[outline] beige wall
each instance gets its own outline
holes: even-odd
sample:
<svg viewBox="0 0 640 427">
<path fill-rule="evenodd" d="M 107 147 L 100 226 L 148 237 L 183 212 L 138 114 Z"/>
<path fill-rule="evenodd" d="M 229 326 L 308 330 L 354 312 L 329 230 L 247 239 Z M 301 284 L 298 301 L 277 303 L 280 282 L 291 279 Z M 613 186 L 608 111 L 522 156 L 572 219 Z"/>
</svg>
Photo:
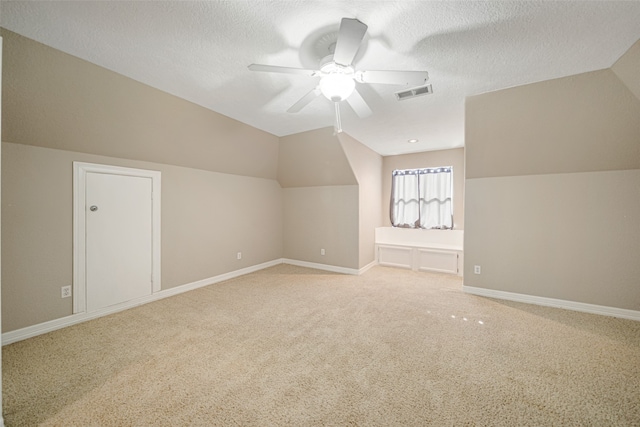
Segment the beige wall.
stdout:
<svg viewBox="0 0 640 427">
<path fill-rule="evenodd" d="M 278 179 L 284 190 L 283 252 L 285 258 L 349 268 L 359 268 L 359 198 L 358 183 L 340 142 L 330 127 L 283 137 L 280 141 Z M 325 249 L 325 256 L 320 255 L 320 249 Z"/>
<path fill-rule="evenodd" d="M 466 179 L 471 178 L 539 174 L 632 169 L 640 167 L 640 146 L 638 142 L 640 102 L 611 70 L 607 69 L 470 97 L 466 101 Z"/>
<path fill-rule="evenodd" d="M 100 155 L 169 164 L 212 171 L 274 179 L 277 173 L 278 141 L 277 137 L 179 98 L 3 29 L 2 34 L 5 40 L 2 101 L 4 109 L 3 119 L 3 141 Z"/>
<path fill-rule="evenodd" d="M 280 138 L 279 151 L 279 164 L 277 178 L 282 188 L 340 185 L 356 185 L 357 181 L 342 147 L 334 133 L 333 128 L 328 127 L 287 136 Z"/>
<path fill-rule="evenodd" d="M 464 203 L 465 157 L 464 148 L 458 148 L 454 149 L 441 150 L 384 157 L 382 167 L 382 218 L 384 226 L 391 226 L 390 217 L 390 204 L 392 176 L 393 169 L 408 169 L 443 166 L 453 166 L 454 173 L 453 178 L 454 187 L 453 192 L 454 228 L 460 230 L 464 229 Z"/>
<path fill-rule="evenodd" d="M 382 162 L 382 157 L 375 152 L 345 133 L 339 133 L 338 138 L 347 157 L 358 182 L 359 212 L 359 267 L 362 268 L 375 261 L 375 228 L 382 226 L 382 220 L 379 208 L 381 202 L 382 184 L 381 180 Z"/>
<path fill-rule="evenodd" d="M 282 190 L 275 180 L 218 173 L 182 167 L 113 158 L 19 144 L 2 143 L 2 239 L 3 267 L 2 322 L 5 332 L 72 314 L 72 300 L 60 298 L 60 287 L 72 284 L 72 161 L 79 161 L 155 170 L 162 172 L 162 290 L 269 261 L 282 258 L 282 235 L 283 201 Z M 238 251 L 243 253 L 242 261 L 235 258 Z"/>
<path fill-rule="evenodd" d="M 467 199 L 468 213 L 466 222 L 464 284 L 470 286 L 635 310 L 640 310 L 640 264 L 638 260 L 640 253 L 640 169 L 633 170 L 480 178 L 467 180 Z M 482 265 L 482 275 L 473 275 L 473 265 Z"/>
<path fill-rule="evenodd" d="M 322 186 L 285 188 L 283 192 L 284 204 L 284 217 L 283 221 L 284 237 L 284 258 L 348 268 L 356 270 L 359 266 L 358 190 L 358 185 L 345 185 L 341 186 Z M 321 255 L 321 249 L 325 249 L 325 256 Z"/>
<path fill-rule="evenodd" d="M 637 260 L 640 251 L 640 102 L 612 70 L 602 70 L 471 97 L 467 99 L 466 110 L 465 264 L 464 284 L 470 286 L 640 311 L 639 264 Z M 473 274 L 473 265 L 482 266 L 482 275 Z"/>
</svg>

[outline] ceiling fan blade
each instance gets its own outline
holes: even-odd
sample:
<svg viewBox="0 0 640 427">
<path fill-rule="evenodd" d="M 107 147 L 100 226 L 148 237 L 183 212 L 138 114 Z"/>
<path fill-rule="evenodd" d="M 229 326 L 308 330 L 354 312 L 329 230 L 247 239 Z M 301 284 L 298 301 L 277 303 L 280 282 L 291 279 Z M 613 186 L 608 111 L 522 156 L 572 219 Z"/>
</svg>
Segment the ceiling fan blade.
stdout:
<svg viewBox="0 0 640 427">
<path fill-rule="evenodd" d="M 294 104 L 286 111 L 289 113 L 296 113 L 300 111 L 320 94 L 320 90 L 316 87 L 309 92 Z"/>
<path fill-rule="evenodd" d="M 420 86 L 425 84 L 429 77 L 427 71 L 375 71 L 369 70 L 367 71 L 358 71 L 355 76 L 357 81 L 363 83 L 372 83 L 398 85 L 409 86 Z"/>
<path fill-rule="evenodd" d="M 367 30 L 367 25 L 356 19 L 342 18 L 334 53 L 333 60 L 340 65 L 347 66 L 351 65 L 360 46 L 362 40 Z"/>
<path fill-rule="evenodd" d="M 369 116 L 373 113 L 372 111 L 366 102 L 362 97 L 360 93 L 356 89 L 346 100 L 352 108 L 360 118 L 364 118 Z"/>
<path fill-rule="evenodd" d="M 315 76 L 318 72 L 317 70 L 304 69 L 298 68 L 285 67 L 268 65 L 258 64 L 249 64 L 248 69 L 252 71 L 267 72 L 271 72 L 291 74 L 295 74 L 311 76 Z"/>
</svg>

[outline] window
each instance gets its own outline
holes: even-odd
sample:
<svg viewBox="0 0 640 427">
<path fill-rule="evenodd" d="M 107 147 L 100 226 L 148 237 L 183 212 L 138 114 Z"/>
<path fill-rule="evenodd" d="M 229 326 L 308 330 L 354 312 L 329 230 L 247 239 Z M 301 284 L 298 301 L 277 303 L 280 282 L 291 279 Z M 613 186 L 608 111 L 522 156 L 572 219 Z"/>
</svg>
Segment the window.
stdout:
<svg viewBox="0 0 640 427">
<path fill-rule="evenodd" d="M 434 229 L 453 229 L 452 189 L 453 167 L 444 167 L 417 169 L 394 170 L 392 174 L 391 205 L 391 222 L 394 227 Z"/>
</svg>

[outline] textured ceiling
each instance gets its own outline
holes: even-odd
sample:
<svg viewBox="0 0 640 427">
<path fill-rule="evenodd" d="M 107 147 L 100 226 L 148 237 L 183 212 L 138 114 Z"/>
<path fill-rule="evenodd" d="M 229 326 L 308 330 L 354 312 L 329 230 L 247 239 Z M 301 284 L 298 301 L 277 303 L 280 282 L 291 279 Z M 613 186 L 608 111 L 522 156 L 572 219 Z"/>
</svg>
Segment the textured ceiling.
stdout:
<svg viewBox="0 0 640 427">
<path fill-rule="evenodd" d="M 320 96 L 296 115 L 284 112 L 317 84 L 317 77 L 251 72 L 246 66 L 255 63 L 316 69 L 328 35 L 337 31 L 342 17 L 356 18 L 370 26 L 355 63 L 357 69 L 428 70 L 434 94 L 398 102 L 393 95 L 402 87 L 379 85 L 358 85 L 359 91 L 375 113 L 366 119 L 359 119 L 346 104 L 342 110 L 343 130 L 382 155 L 464 146 L 464 98 L 471 95 L 609 67 L 640 37 L 640 2 L 520 2 L 342 1 L 252 1 L 91 2 L 3 1 L 0 6 L 0 25 L 10 30 L 279 136 L 333 125 L 332 103 Z M 419 139 L 419 143 L 406 143 L 411 138 Z"/>
</svg>

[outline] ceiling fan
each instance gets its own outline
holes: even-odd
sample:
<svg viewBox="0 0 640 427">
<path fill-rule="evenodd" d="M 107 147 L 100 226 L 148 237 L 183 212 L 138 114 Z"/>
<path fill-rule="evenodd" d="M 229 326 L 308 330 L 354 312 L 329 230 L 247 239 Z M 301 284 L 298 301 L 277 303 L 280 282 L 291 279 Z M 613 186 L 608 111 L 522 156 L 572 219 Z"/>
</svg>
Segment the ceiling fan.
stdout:
<svg viewBox="0 0 640 427">
<path fill-rule="evenodd" d="M 356 19 L 342 18 L 336 43 L 330 47 L 330 53 L 320 61 L 319 70 L 286 67 L 258 64 L 252 64 L 248 66 L 249 70 L 256 71 L 306 75 L 312 77 L 321 77 L 318 85 L 290 107 L 286 112 L 297 113 L 321 94 L 334 103 L 336 114 L 336 132 L 342 132 L 339 110 L 339 103 L 346 100 L 351 107 L 359 117 L 363 118 L 371 115 L 372 111 L 356 88 L 356 83 L 367 83 L 409 86 L 422 86 L 428 79 L 428 73 L 424 71 L 393 71 L 355 70 L 353 62 L 368 28 L 367 25 Z"/>
</svg>

